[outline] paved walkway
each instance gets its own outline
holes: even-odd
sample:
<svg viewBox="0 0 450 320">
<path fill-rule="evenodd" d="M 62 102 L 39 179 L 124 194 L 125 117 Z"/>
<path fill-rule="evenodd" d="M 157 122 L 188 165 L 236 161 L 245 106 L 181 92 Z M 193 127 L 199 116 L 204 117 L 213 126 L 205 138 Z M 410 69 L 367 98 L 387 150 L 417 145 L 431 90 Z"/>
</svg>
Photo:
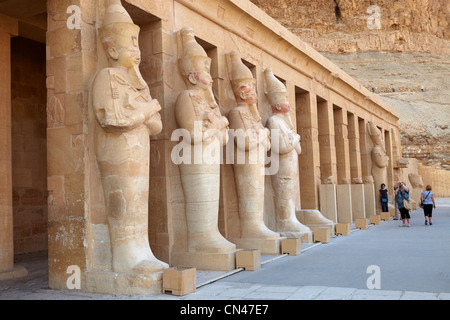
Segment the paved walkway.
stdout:
<svg viewBox="0 0 450 320">
<path fill-rule="evenodd" d="M 400 221 L 391 220 L 365 230 L 353 230 L 350 236 L 333 237 L 331 242 L 327 244 L 304 245 L 302 254 L 295 257 L 286 255 L 274 257 L 264 256 L 262 269 L 250 272 L 239 270 L 230 273 L 197 271 L 198 292 L 182 297 L 176 297 L 169 295 L 153 295 L 133 297 L 116 297 L 76 292 L 63 292 L 47 289 L 47 261 L 41 255 L 27 256 L 19 259 L 18 263 L 24 265 L 31 275 L 23 279 L 0 282 L 0 300 L 108 300 L 112 299 L 129 300 L 248 300 L 252 299 L 263 300 L 450 300 L 450 199 L 437 199 L 438 208 L 433 212 L 433 226 L 425 226 L 421 208 L 412 212 L 411 228 L 399 228 Z M 378 267 L 380 290 L 369 290 L 367 286 L 368 279 L 376 274 L 366 272 L 369 266 Z"/>
</svg>

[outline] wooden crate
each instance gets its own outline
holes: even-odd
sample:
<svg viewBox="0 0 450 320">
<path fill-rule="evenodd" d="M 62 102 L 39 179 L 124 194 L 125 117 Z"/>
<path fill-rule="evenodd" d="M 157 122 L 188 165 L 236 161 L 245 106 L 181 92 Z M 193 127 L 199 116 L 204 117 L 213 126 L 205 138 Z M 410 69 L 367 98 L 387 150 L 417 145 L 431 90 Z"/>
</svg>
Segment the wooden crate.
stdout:
<svg viewBox="0 0 450 320">
<path fill-rule="evenodd" d="M 196 292 L 196 268 L 178 266 L 176 267 L 163 270 L 163 293 L 167 293 L 169 292 L 173 295 L 178 296 L 182 296 Z"/>
</svg>

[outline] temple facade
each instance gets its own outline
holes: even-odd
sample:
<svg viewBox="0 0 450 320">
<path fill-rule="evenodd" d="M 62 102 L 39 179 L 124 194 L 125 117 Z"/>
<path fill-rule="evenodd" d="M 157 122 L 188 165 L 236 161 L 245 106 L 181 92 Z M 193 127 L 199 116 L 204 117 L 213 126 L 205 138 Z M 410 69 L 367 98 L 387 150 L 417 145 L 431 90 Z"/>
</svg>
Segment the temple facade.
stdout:
<svg viewBox="0 0 450 320">
<path fill-rule="evenodd" d="M 14 265 L 14 254 L 48 251 L 49 288 L 67 290 L 68 268 L 75 265 L 81 272 L 81 290 L 109 294 L 161 293 L 162 270 L 170 266 L 184 265 L 207 270 L 234 270 L 236 249 L 257 248 L 264 254 L 277 255 L 282 238 L 294 235 L 309 243 L 315 226 L 332 229 L 336 223 L 350 224 L 358 219 L 380 214 L 379 188 L 384 182 L 392 198 L 394 184 L 400 180 L 419 188 L 424 184 L 433 184 L 438 196 L 448 196 L 447 171 L 438 172 L 402 157 L 397 113 L 386 103 L 247 0 L 32 0 L 8 1 L 0 3 L 0 246 L 0 280 L 25 275 L 27 270 Z M 218 163 L 210 164 L 208 153 L 200 154 L 200 164 L 177 163 L 183 137 L 177 133 L 182 129 L 192 135 L 192 147 L 219 144 Z M 253 136 L 264 149 L 265 161 L 255 165 L 237 164 L 230 152 L 242 150 L 246 161 Z M 286 135 L 289 159 L 275 157 L 273 125 Z M 269 91 L 270 81 L 278 87 L 282 102 L 276 102 Z M 241 128 L 246 132 L 242 146 L 230 132 Z M 195 124 L 200 123 L 200 144 L 195 142 Z M 208 128 L 221 134 L 208 135 Z"/>
</svg>

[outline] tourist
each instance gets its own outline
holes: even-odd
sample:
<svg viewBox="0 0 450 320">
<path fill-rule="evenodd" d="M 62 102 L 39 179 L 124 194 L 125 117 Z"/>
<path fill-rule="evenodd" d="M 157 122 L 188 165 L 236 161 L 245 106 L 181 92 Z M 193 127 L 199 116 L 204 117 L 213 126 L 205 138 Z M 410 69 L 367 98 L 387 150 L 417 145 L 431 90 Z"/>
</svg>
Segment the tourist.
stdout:
<svg viewBox="0 0 450 320">
<path fill-rule="evenodd" d="M 380 194 L 380 198 L 382 210 L 382 212 L 389 212 L 388 205 L 388 189 L 387 191 L 386 186 L 383 182 L 383 184 L 381 184 L 381 189 L 379 190 Z"/>
<path fill-rule="evenodd" d="M 409 210 L 405 208 L 403 200 L 409 200 L 409 189 L 403 181 L 400 185 L 398 193 L 400 198 L 398 203 L 399 209 L 403 223 L 403 224 L 399 226 L 403 227 L 410 227 L 410 215 Z M 406 225 L 405 221 L 406 222 L 408 223 Z"/>
<path fill-rule="evenodd" d="M 399 202 L 402 201 L 402 200 L 399 194 L 401 183 L 402 182 L 398 182 L 396 186 L 394 186 L 394 193 L 395 215 L 394 220 L 399 220 Z"/>
<path fill-rule="evenodd" d="M 421 202 L 423 206 L 424 213 L 425 219 L 425 225 L 432 225 L 431 221 L 433 208 L 436 208 L 434 197 L 434 193 L 431 191 L 432 189 L 431 185 L 427 185 L 426 190 L 421 193 Z"/>
</svg>

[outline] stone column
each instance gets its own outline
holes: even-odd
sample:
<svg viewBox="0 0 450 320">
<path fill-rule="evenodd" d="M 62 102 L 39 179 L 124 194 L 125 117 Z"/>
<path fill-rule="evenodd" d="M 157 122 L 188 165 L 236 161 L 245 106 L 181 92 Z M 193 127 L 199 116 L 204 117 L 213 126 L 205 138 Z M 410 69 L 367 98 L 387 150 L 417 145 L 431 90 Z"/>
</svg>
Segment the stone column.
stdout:
<svg viewBox="0 0 450 320">
<path fill-rule="evenodd" d="M 11 36 L 18 35 L 18 21 L 6 16 L 0 15 L 0 114 L 0 280 L 4 280 L 26 275 L 26 269 L 19 267 L 14 268 L 13 218 L 12 187 L 12 158 L 11 135 L 11 47 Z"/>
<path fill-rule="evenodd" d="M 324 216 L 335 223 L 337 223 L 337 212 L 336 189 L 337 173 L 336 162 L 335 133 L 333 117 L 333 105 L 327 101 L 321 99 L 317 104 L 318 130 L 319 137 L 320 163 L 321 183 L 320 190 L 320 211 Z"/>
<path fill-rule="evenodd" d="M 317 102 L 317 111 L 319 134 L 320 163 L 321 179 L 322 182 L 332 176 L 335 183 L 337 180 L 336 154 L 335 139 L 335 132 L 333 118 L 333 106 L 330 102 L 322 100 Z"/>
<path fill-rule="evenodd" d="M 351 189 L 352 199 L 352 216 L 353 220 L 361 218 L 365 218 L 365 210 L 364 187 L 362 179 L 361 157 L 360 146 L 360 142 L 358 121 L 358 117 L 351 113 L 348 113 L 348 133 L 350 164 L 350 169 L 352 181 Z"/>
<path fill-rule="evenodd" d="M 347 112 L 339 107 L 333 110 L 334 118 L 336 152 L 337 172 L 338 179 L 337 189 L 338 223 L 352 223 L 352 207 L 350 178 L 350 158 L 348 134 L 348 127 Z"/>
<path fill-rule="evenodd" d="M 320 183 L 320 158 L 318 124 L 316 95 L 309 92 L 296 93 L 296 115 L 298 132 L 302 138 L 301 144 L 302 148 L 302 152 L 299 157 L 299 177 L 301 189 L 301 209 L 319 209 L 319 196 L 318 191 Z"/>
</svg>

